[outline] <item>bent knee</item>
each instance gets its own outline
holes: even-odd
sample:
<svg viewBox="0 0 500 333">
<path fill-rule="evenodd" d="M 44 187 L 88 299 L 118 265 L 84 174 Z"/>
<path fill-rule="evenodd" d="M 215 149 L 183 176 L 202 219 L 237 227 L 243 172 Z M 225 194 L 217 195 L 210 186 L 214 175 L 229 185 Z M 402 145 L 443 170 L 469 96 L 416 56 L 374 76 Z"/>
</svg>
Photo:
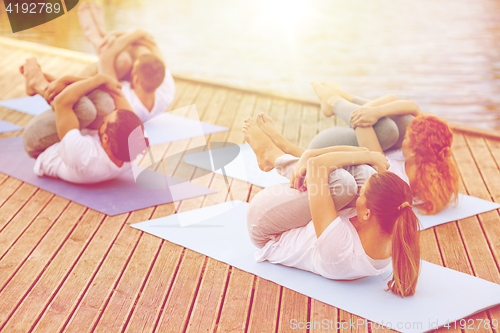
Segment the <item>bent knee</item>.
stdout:
<svg viewBox="0 0 500 333">
<path fill-rule="evenodd" d="M 399 130 L 397 124 L 393 120 L 388 117 L 384 117 L 377 122 L 373 127 L 376 133 L 379 140 L 380 145 L 383 151 L 385 151 L 389 149 L 398 141 L 399 137 Z"/>
</svg>

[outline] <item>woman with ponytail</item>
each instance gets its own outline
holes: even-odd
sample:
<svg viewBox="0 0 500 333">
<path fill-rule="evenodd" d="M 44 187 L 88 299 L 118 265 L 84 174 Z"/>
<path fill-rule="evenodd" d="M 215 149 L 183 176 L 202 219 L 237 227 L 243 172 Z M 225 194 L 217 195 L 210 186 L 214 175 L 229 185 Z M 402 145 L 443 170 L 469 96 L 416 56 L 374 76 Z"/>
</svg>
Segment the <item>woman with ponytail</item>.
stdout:
<svg viewBox="0 0 500 333">
<path fill-rule="evenodd" d="M 390 172 L 375 173 L 373 169 L 365 165 L 359 165 L 354 168 L 366 168 L 364 174 L 372 174 L 361 186 L 358 197 L 356 191 L 349 191 L 353 183 L 355 190 L 359 181 L 356 172 L 347 172 L 344 168 L 354 156 L 351 152 L 330 152 L 308 159 L 306 179 L 308 200 L 304 201 L 290 191 L 296 191 L 278 184 L 267 188 L 257 194 L 250 203 L 247 213 L 247 221 L 250 238 L 255 245 L 260 248 L 255 257 L 257 261 L 265 261 L 306 270 L 334 280 L 348 280 L 383 274 L 390 266 L 392 257 L 393 276 L 388 285 L 388 290 L 401 297 L 414 295 L 420 267 L 419 222 L 411 207 L 412 198 L 410 188 L 402 179 Z M 342 196 L 351 195 L 355 202 L 355 207 L 342 208 L 338 203 L 340 195 L 332 195 L 332 183 L 345 190 Z M 308 202 L 309 207 L 303 207 L 303 202 Z"/>
<path fill-rule="evenodd" d="M 386 234 L 391 235 L 391 247 L 393 272 L 393 276 L 388 285 L 389 290 L 402 297 L 414 294 L 419 272 L 420 263 L 419 228 L 419 222 L 410 204 L 412 198 L 410 189 L 407 184 L 394 174 L 390 172 L 374 174 L 369 180 L 369 183 L 364 191 L 364 195 L 366 198 L 366 207 L 375 218 L 377 222 Z"/>
</svg>

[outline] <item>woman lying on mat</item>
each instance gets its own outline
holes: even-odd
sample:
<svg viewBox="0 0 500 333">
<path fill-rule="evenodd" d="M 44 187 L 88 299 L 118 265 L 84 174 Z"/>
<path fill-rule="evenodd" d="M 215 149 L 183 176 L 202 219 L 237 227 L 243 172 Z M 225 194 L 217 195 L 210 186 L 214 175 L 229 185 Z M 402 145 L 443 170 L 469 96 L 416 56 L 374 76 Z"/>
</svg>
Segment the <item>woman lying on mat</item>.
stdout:
<svg viewBox="0 0 500 333">
<path fill-rule="evenodd" d="M 390 267 L 392 257 L 393 277 L 388 284 L 389 290 L 402 297 L 414 294 L 419 273 L 420 258 L 419 235 L 419 223 L 411 207 L 412 196 L 409 186 L 395 174 L 386 171 L 379 173 L 365 163 L 370 164 L 381 170 L 389 167 L 386 159 L 380 152 L 371 152 L 364 148 L 344 147 L 322 148 L 316 157 L 308 159 L 306 176 L 307 192 L 298 191 L 285 184 L 278 184 L 268 187 L 257 194 L 250 203 L 247 214 L 247 223 L 251 240 L 260 249 L 256 255 L 257 261 L 267 261 L 310 271 L 330 279 L 347 280 L 382 274 Z M 260 168 L 270 171 L 274 164 L 281 175 L 290 176 L 299 159 L 285 154 L 262 131 L 255 121 L 250 118 L 245 121 L 243 129 L 246 141 L 251 145 L 257 156 Z"/>
<path fill-rule="evenodd" d="M 371 101 L 346 93 L 333 83 L 325 83 L 313 82 L 313 86 L 321 102 L 322 110 L 326 116 L 337 115 L 353 127 L 333 127 L 318 134 L 309 145 L 310 149 L 303 155 L 304 149 L 293 145 L 277 132 L 272 119 L 262 113 L 256 120 L 261 128 L 277 145 L 284 152 L 301 158 L 299 172 L 291 178 L 297 184 L 297 178 L 304 174 L 308 158 L 315 155 L 315 149 L 341 145 L 366 147 L 372 151 L 384 152 L 390 163 L 389 170 L 395 173 L 411 186 L 415 206 L 419 208 L 420 213 L 432 215 L 438 213 L 450 203 L 456 201 L 458 192 L 458 170 L 451 155 L 452 133 L 446 122 L 434 116 L 422 115 L 418 106 L 414 101 L 400 100 L 390 95 Z"/>
</svg>

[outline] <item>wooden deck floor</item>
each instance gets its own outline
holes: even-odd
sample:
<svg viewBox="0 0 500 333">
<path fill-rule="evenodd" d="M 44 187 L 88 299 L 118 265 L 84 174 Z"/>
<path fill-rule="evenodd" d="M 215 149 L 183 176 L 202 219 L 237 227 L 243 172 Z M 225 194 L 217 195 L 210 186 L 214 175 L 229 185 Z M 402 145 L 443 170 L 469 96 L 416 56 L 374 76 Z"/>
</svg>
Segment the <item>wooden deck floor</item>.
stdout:
<svg viewBox="0 0 500 333">
<path fill-rule="evenodd" d="M 129 227 L 129 224 L 230 200 L 223 177 L 212 174 L 200 177 L 200 171 L 192 166 L 174 169 L 174 176 L 190 176 L 195 183 L 217 190 L 214 194 L 109 217 L 0 173 L 0 331 L 5 332 L 154 332 L 304 332 L 309 330 L 291 329 L 290 320 L 295 319 L 302 322 L 341 321 L 356 321 L 358 317 L 197 253 Z M 336 120 L 323 117 L 316 105 L 275 96 L 250 92 L 203 83 L 178 79 L 176 98 L 170 109 L 195 104 L 204 121 L 230 127 L 231 131 L 212 135 L 209 140 L 243 143 L 241 127 L 244 118 L 263 111 L 271 115 L 284 135 L 292 142 L 305 148 L 316 133 L 336 124 Z M 498 210 L 422 231 L 423 259 L 500 284 L 500 218 Z M 461 192 L 487 200 L 500 201 L 500 140 L 457 131 L 454 138 L 453 153 L 461 174 Z M 82 60 L 0 44 L 0 100 L 24 96 L 23 78 L 16 70 L 27 56 L 35 55 L 46 72 L 57 75 L 79 72 L 85 65 Z M 262 189 L 237 180 L 231 180 L 231 193 L 234 199 L 249 201 Z M 170 155 L 196 146 L 194 141 L 186 140 L 155 147 L 154 152 L 156 156 Z M 25 126 L 31 116 L 0 107 L 0 119 Z M 500 306 L 470 317 L 476 319 L 500 319 Z M 371 329 L 365 326 L 354 330 L 362 332 L 379 332 L 387 329 Z M 19 135 L 23 132 L 14 132 L 0 136 Z M 484 328 L 479 331 L 493 332 Z M 313 328 L 309 332 L 320 332 Z"/>
</svg>

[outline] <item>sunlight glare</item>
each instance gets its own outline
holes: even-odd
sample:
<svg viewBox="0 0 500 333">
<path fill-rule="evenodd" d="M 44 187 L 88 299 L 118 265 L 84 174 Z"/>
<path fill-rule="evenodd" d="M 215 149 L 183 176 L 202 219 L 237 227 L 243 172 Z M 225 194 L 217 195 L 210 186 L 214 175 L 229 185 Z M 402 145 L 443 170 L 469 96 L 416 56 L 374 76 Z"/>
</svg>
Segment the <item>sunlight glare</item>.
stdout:
<svg viewBox="0 0 500 333">
<path fill-rule="evenodd" d="M 308 7 L 304 0 L 265 0 L 264 3 L 264 19 L 272 21 L 281 25 L 288 31 L 292 30 L 295 22 L 310 11 L 309 5 Z"/>
</svg>

